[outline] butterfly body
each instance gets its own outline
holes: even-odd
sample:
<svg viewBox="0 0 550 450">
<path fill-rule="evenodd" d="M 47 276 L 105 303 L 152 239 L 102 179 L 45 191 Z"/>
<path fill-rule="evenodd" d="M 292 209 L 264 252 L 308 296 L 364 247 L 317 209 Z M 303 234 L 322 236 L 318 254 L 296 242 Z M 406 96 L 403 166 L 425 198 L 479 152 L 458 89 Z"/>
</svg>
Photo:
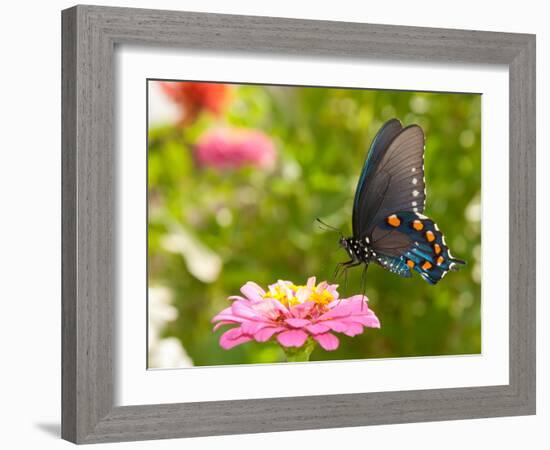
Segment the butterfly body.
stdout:
<svg viewBox="0 0 550 450">
<path fill-rule="evenodd" d="M 368 241 L 362 241 L 358 240 L 353 237 L 347 238 L 340 238 L 340 244 L 347 252 L 350 259 L 353 263 L 358 265 L 361 263 L 369 264 L 375 256 L 375 252 L 368 246 Z"/>
<path fill-rule="evenodd" d="M 338 266 L 344 270 L 363 264 L 367 268 L 371 261 L 402 277 L 410 277 L 413 271 L 418 272 L 429 284 L 436 284 L 450 270 L 455 270 L 464 262 L 452 256 L 441 232 L 435 222 L 422 214 L 426 196 L 424 174 L 424 135 L 422 129 L 416 125 L 403 128 L 398 120 L 392 119 L 382 126 L 372 143 L 359 179 L 355 195 L 353 213 L 353 236 L 340 239 L 340 244 L 346 251 L 350 259 Z"/>
</svg>

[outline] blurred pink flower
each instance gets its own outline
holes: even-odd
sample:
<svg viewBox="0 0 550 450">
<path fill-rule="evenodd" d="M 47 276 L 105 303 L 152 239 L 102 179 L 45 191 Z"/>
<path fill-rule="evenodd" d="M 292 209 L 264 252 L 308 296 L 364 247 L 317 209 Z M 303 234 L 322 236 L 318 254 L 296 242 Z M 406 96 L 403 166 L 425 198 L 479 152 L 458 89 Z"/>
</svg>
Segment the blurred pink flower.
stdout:
<svg viewBox="0 0 550 450">
<path fill-rule="evenodd" d="M 271 139 L 261 131 L 241 128 L 220 128 L 206 133 L 200 137 L 195 149 L 196 156 L 198 161 L 201 165 L 212 166 L 221 169 L 232 169 L 247 165 L 251 165 L 261 168 L 270 168 L 274 166 L 276 155 L 276 149 Z"/>
<path fill-rule="evenodd" d="M 242 296 L 229 297 L 233 302 L 231 306 L 222 311 L 213 318 L 211 322 L 217 322 L 213 329 L 216 330 L 223 325 L 238 325 L 224 332 L 220 339 L 220 347 L 228 349 L 252 340 L 263 343 L 274 337 L 282 347 L 302 347 L 310 336 L 324 349 L 330 351 L 337 349 L 340 341 L 333 333 L 342 333 L 348 336 L 353 336 L 363 333 L 364 327 L 379 328 L 381 324 L 373 311 L 368 308 L 366 296 L 358 295 L 345 299 L 338 299 L 337 286 L 323 282 L 316 285 L 316 278 L 311 276 L 305 286 L 297 286 L 288 281 L 280 281 L 270 286 L 267 292 L 253 282 L 246 283 L 241 289 Z"/>
</svg>

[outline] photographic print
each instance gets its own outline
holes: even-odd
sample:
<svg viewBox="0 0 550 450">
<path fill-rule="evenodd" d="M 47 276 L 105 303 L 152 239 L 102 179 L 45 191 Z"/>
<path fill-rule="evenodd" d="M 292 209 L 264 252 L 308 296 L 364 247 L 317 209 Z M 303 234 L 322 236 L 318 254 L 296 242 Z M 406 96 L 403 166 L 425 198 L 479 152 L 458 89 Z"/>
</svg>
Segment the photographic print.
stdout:
<svg viewBox="0 0 550 450">
<path fill-rule="evenodd" d="M 147 81 L 147 150 L 148 332 L 147 367 L 152 369 L 247 364 L 481 354 L 481 95 L 476 93 L 451 93 L 323 87 L 262 85 L 151 79 Z"/>
</svg>

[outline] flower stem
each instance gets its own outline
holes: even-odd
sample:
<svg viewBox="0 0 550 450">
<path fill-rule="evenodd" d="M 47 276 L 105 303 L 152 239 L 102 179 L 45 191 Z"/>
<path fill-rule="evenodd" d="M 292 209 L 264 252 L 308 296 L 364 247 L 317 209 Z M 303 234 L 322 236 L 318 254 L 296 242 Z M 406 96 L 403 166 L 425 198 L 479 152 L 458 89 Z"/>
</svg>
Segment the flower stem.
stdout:
<svg viewBox="0 0 550 450">
<path fill-rule="evenodd" d="M 287 362 L 304 362 L 309 361 L 310 356 L 315 347 L 316 343 L 312 339 L 308 339 L 305 344 L 301 347 L 297 348 L 293 347 L 283 347 L 286 357 Z"/>
</svg>

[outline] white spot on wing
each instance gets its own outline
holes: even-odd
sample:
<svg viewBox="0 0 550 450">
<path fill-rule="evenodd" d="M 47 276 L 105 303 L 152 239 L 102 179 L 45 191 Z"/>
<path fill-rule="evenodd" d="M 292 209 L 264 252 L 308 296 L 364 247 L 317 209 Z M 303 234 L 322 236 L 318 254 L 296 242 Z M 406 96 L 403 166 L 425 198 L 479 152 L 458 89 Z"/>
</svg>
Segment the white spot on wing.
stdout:
<svg viewBox="0 0 550 450">
<path fill-rule="evenodd" d="M 413 185 L 416 185 L 418 181 L 418 179 L 417 178 L 413 178 L 412 181 Z"/>
<path fill-rule="evenodd" d="M 412 192 L 412 194 L 415 198 L 416 197 L 419 195 L 419 191 L 415 190 Z"/>
</svg>

